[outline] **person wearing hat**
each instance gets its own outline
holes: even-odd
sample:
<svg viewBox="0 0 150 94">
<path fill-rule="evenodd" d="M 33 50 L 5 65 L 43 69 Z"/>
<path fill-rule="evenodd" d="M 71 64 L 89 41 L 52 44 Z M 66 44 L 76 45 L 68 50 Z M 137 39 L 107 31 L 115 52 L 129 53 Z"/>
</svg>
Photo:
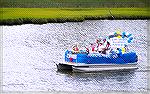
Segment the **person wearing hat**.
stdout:
<svg viewBox="0 0 150 94">
<path fill-rule="evenodd" d="M 73 53 L 79 53 L 79 49 L 77 45 L 78 44 L 74 45 L 72 49 L 73 49 Z"/>
</svg>

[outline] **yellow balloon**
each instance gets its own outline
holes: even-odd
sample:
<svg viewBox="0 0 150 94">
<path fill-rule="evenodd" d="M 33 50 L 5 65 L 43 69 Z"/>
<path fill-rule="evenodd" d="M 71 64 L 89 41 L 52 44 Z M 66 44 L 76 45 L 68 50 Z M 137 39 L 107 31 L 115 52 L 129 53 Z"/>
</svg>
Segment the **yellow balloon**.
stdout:
<svg viewBox="0 0 150 94">
<path fill-rule="evenodd" d="M 125 48 L 122 48 L 122 52 L 124 55 L 125 51 Z"/>
<path fill-rule="evenodd" d="M 116 37 L 118 38 L 123 38 L 120 36 L 120 35 Z"/>
<path fill-rule="evenodd" d="M 120 34 L 120 31 L 117 31 L 116 34 Z"/>
</svg>

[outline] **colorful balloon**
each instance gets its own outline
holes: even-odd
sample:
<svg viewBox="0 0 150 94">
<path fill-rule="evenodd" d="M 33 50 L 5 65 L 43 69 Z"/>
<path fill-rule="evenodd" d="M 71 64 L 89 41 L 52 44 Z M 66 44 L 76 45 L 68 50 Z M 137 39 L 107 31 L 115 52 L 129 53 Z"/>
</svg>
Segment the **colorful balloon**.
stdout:
<svg viewBox="0 0 150 94">
<path fill-rule="evenodd" d="M 124 47 L 128 46 L 126 45 L 128 44 L 124 44 Z"/>
<path fill-rule="evenodd" d="M 120 34 L 120 31 L 117 31 L 116 34 Z"/>
<path fill-rule="evenodd" d="M 122 38 L 125 38 L 125 34 L 127 33 L 123 32 L 122 34 Z"/>
<path fill-rule="evenodd" d="M 127 33 L 123 32 L 122 35 L 125 35 Z"/>
<path fill-rule="evenodd" d="M 126 50 L 124 49 L 126 48 L 122 48 L 122 53 L 124 54 Z"/>
<path fill-rule="evenodd" d="M 121 38 L 122 38 L 120 35 L 116 37 Z"/>
<path fill-rule="evenodd" d="M 126 36 L 128 37 L 133 36 L 131 35 L 133 34 L 129 34 L 129 35 Z"/>
<path fill-rule="evenodd" d="M 133 40 L 133 37 L 130 37 L 129 40 Z"/>
<path fill-rule="evenodd" d="M 131 40 L 128 40 L 128 43 L 131 43 Z"/>
<path fill-rule="evenodd" d="M 115 33 L 114 31 L 114 35 L 117 35 L 116 31 Z"/>
</svg>

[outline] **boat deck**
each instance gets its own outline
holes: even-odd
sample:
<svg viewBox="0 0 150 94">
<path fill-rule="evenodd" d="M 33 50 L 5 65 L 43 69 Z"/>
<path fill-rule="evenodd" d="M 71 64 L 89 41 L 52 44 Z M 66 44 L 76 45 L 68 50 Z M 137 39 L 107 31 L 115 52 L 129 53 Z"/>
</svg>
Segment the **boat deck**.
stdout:
<svg viewBox="0 0 150 94">
<path fill-rule="evenodd" d="M 123 64 L 91 64 L 77 63 L 66 62 L 62 63 L 59 63 L 57 66 L 58 70 L 72 70 L 74 72 L 96 72 L 101 71 L 116 70 L 126 70 L 137 69 L 137 63 L 133 63 Z"/>
</svg>

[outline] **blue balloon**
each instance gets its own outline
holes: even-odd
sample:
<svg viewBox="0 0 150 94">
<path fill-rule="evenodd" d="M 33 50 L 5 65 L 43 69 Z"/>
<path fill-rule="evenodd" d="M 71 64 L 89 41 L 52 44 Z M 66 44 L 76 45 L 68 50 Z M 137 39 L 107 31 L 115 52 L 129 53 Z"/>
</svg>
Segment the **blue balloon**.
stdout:
<svg viewBox="0 0 150 94">
<path fill-rule="evenodd" d="M 127 33 L 123 32 L 122 35 L 125 35 Z"/>
<path fill-rule="evenodd" d="M 127 45 L 128 44 L 124 44 L 125 48 Z"/>
<path fill-rule="evenodd" d="M 125 35 L 122 35 L 122 38 L 125 38 Z"/>
<path fill-rule="evenodd" d="M 132 34 L 129 34 L 128 37 L 132 36 Z"/>
<path fill-rule="evenodd" d="M 125 38 L 126 33 L 124 31 L 122 34 L 122 38 Z"/>
<path fill-rule="evenodd" d="M 130 41 L 132 40 L 128 40 L 128 43 L 132 42 Z"/>
<path fill-rule="evenodd" d="M 134 37 L 130 37 L 129 40 L 132 40 L 133 38 Z"/>
</svg>

